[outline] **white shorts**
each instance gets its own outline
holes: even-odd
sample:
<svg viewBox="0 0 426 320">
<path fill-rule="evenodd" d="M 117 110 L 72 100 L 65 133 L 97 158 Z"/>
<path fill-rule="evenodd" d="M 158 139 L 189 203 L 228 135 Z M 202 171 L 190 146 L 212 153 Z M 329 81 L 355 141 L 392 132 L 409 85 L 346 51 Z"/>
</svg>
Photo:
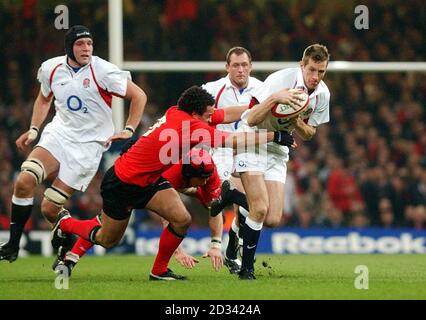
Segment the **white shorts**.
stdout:
<svg viewBox="0 0 426 320">
<path fill-rule="evenodd" d="M 235 156 L 235 166 L 236 172 L 240 173 L 245 172 L 260 172 L 264 174 L 264 181 L 277 181 L 285 184 L 286 178 L 287 167 L 285 158 L 281 155 L 274 154 L 269 152 L 265 156 L 264 154 L 248 153 L 242 153 Z"/>
<path fill-rule="evenodd" d="M 226 180 L 230 179 L 232 173 L 234 169 L 233 167 L 234 161 L 234 152 L 232 148 L 217 148 L 212 150 L 212 157 L 217 169 L 220 178 L 222 182 Z"/>
<path fill-rule="evenodd" d="M 247 152 L 237 152 L 234 158 L 235 170 L 237 173 L 248 172 L 260 172 L 264 174 L 264 181 L 277 181 L 285 184 L 286 179 L 287 165 L 286 165 L 289 159 L 288 148 L 277 145 L 276 143 L 271 142 L 269 143 L 256 146 L 247 147 Z M 240 132 L 252 132 L 256 131 L 256 127 L 250 127 L 243 122 L 237 131 Z"/>
<path fill-rule="evenodd" d="M 50 127 L 46 127 L 43 131 L 39 142 L 36 146 L 41 147 L 49 151 L 60 164 L 58 176 L 57 177 L 63 182 L 72 188 L 81 191 L 85 191 L 93 178 L 97 171 L 104 151 L 106 150 L 101 142 L 87 142 L 83 143 L 73 142 L 62 138 L 50 130 Z"/>
</svg>

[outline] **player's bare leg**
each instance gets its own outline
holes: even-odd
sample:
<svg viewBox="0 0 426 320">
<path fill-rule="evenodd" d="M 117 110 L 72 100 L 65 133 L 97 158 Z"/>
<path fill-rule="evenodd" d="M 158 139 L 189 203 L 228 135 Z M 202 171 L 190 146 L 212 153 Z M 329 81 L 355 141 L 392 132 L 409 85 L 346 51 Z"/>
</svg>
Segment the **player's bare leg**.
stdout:
<svg viewBox="0 0 426 320">
<path fill-rule="evenodd" d="M 264 226 L 271 227 L 271 228 L 279 226 L 281 222 L 284 200 L 284 184 L 280 182 L 276 181 L 265 181 L 266 186 L 268 191 L 269 199 L 269 208 L 264 222 Z"/>
<path fill-rule="evenodd" d="M 41 211 L 44 216 L 49 223 L 54 224 L 56 220 L 58 213 L 62 210 L 63 206 L 62 204 L 56 203 L 52 200 L 45 197 L 44 197 L 41 204 Z M 59 179 L 57 177 L 52 184 L 52 185 L 55 189 L 60 190 L 67 194 L 69 196 L 71 196 L 75 191 L 76 190 L 70 187 Z"/>
<path fill-rule="evenodd" d="M 67 210 L 63 209 L 59 214 L 52 231 L 52 244 L 55 249 L 59 246 L 54 244 L 57 243 L 59 238 L 64 237 L 62 234 L 71 233 L 81 237 L 84 239 L 100 245 L 106 248 L 111 248 L 119 243 L 125 231 L 128 224 L 129 218 L 126 218 L 121 220 L 117 220 L 110 217 L 103 211 L 101 211 L 101 215 L 89 220 L 80 220 L 72 218 Z"/>
<path fill-rule="evenodd" d="M 129 218 L 121 220 L 117 220 L 110 217 L 102 211 L 100 219 L 102 223 L 99 229 L 96 233 L 96 235 L 91 237 L 94 241 L 95 244 L 99 244 L 105 248 L 111 248 L 117 245 L 121 240 L 124 234 L 128 224 Z"/>
<path fill-rule="evenodd" d="M 52 184 L 46 192 L 41 204 L 41 211 L 46 220 L 53 225 L 55 222 L 59 213 L 68 199 L 75 191 L 75 190 L 59 179 L 57 177 Z M 55 270 L 57 266 L 60 262 L 64 260 L 66 253 L 72 248 L 74 244 L 77 240 L 77 236 L 71 234 L 67 234 L 62 244 L 58 250 L 58 253 L 52 266 L 52 269 Z"/>
<path fill-rule="evenodd" d="M 12 208 L 10 230 L 10 237 L 8 242 L 0 247 L 0 260 L 7 260 L 11 262 L 15 261 L 18 256 L 20 240 L 26 223 L 30 217 L 34 199 L 34 189 L 50 174 L 58 170 L 59 166 L 59 162 L 45 149 L 37 146 L 30 154 L 27 159 L 22 165 L 21 171 L 15 182 L 14 189 L 14 193 L 12 199 Z"/>
</svg>

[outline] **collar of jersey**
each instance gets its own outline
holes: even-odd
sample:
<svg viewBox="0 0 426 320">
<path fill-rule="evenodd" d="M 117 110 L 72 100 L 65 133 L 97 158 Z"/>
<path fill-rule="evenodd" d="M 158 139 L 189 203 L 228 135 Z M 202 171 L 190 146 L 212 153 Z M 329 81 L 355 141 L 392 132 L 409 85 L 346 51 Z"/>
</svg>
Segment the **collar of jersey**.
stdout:
<svg viewBox="0 0 426 320">
<path fill-rule="evenodd" d="M 73 68 L 68 64 L 67 60 L 67 56 L 65 54 L 64 59 L 64 65 L 70 70 L 74 72 Z M 79 72 L 80 70 L 84 70 L 84 69 L 89 67 L 92 62 L 93 58 L 93 55 L 92 57 L 88 64 L 85 65 L 79 68 L 80 69 L 76 72 Z"/>
<path fill-rule="evenodd" d="M 225 88 L 234 88 L 239 91 L 239 89 L 232 84 L 230 79 L 229 74 L 225 77 Z M 244 88 L 243 92 L 248 90 L 252 88 L 250 85 L 251 81 L 250 80 L 251 77 L 249 77 L 248 83 L 247 87 Z"/>
</svg>

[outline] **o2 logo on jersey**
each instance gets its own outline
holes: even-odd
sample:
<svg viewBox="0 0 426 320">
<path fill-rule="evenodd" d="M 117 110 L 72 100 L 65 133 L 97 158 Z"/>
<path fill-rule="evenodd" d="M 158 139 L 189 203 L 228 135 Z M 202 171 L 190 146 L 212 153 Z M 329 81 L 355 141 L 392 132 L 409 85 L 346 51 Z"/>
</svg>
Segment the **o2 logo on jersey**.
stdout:
<svg viewBox="0 0 426 320">
<path fill-rule="evenodd" d="M 67 99 L 67 106 L 69 110 L 73 111 L 77 111 L 82 110 L 84 114 L 85 113 L 88 113 L 87 107 L 83 107 L 83 103 L 81 99 L 77 96 L 73 95 Z"/>
</svg>

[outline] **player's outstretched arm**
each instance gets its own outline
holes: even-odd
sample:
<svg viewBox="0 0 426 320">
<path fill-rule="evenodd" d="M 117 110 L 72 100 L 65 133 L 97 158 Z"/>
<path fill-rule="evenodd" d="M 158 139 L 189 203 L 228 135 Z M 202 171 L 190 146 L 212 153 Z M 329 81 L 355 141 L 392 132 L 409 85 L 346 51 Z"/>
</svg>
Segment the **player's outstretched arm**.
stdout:
<svg viewBox="0 0 426 320">
<path fill-rule="evenodd" d="M 186 253 L 180 245 L 175 251 L 174 254 L 175 259 L 179 264 L 188 269 L 192 269 L 195 265 L 197 263 L 199 263 L 199 260 L 192 256 Z"/>
<path fill-rule="evenodd" d="M 280 145 L 294 148 L 298 146 L 294 139 L 291 135 L 284 131 L 266 132 L 264 129 L 263 131 L 253 132 L 238 132 L 229 134 L 225 140 L 223 146 L 235 149 L 244 148 L 248 146 L 263 144 L 270 142 L 274 142 Z"/>
<path fill-rule="evenodd" d="M 241 119 L 241 115 L 248 109 L 248 105 L 244 105 L 242 106 L 232 106 L 224 108 L 224 119 L 222 123 L 226 124 L 227 123 L 232 123 L 237 121 Z"/>
<path fill-rule="evenodd" d="M 210 247 L 207 252 L 203 255 L 203 259 L 204 258 L 210 257 L 213 269 L 218 272 L 223 265 L 223 258 L 221 248 L 221 242 L 223 230 L 223 220 L 222 215 L 218 215 L 214 217 L 210 216 L 209 219 L 209 225 L 211 232 L 211 243 Z"/>
<path fill-rule="evenodd" d="M 53 96 L 48 97 L 44 97 L 40 90 L 38 95 L 34 103 L 32 116 L 30 128 L 27 132 L 23 133 L 16 141 L 16 145 L 19 150 L 22 150 L 28 145 L 36 139 L 39 133 L 40 128 L 47 116 L 50 108 Z"/>
</svg>

